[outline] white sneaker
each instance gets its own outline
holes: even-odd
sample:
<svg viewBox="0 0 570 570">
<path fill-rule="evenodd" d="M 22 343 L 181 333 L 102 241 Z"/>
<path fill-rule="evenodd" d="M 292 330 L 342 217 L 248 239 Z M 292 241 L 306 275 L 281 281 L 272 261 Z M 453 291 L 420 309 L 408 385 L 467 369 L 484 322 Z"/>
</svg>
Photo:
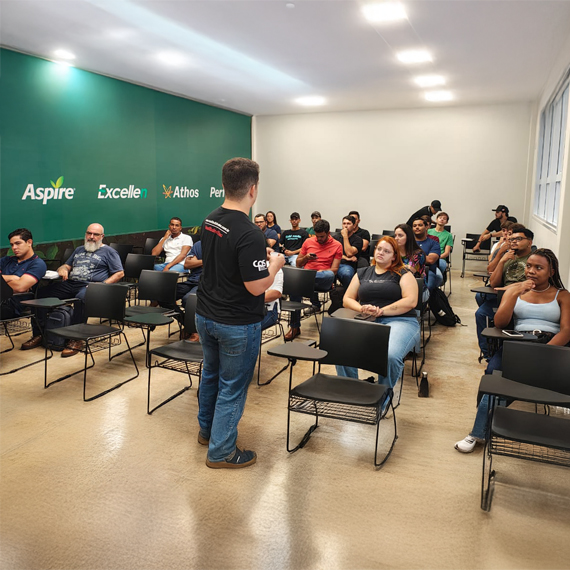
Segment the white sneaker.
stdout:
<svg viewBox="0 0 570 570">
<path fill-rule="evenodd" d="M 462 440 L 457 442 L 455 445 L 455 449 L 463 453 L 468 453 L 472 452 L 477 444 L 482 442 L 481 441 L 469 435 Z"/>
</svg>

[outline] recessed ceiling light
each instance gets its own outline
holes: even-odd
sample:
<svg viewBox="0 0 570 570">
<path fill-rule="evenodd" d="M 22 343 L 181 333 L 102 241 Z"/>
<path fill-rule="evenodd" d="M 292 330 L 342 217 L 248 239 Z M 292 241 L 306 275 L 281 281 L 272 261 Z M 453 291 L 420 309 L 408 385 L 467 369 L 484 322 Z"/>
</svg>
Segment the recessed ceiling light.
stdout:
<svg viewBox="0 0 570 570">
<path fill-rule="evenodd" d="M 177 52 L 165 51 L 166 52 L 161 52 L 157 54 L 157 59 L 164 63 L 168 65 L 175 66 L 181 66 L 185 64 L 187 60 L 184 56 Z"/>
<path fill-rule="evenodd" d="M 451 92 L 442 90 L 443 91 L 430 91 L 425 93 L 425 99 L 432 102 L 449 101 L 453 99 L 453 96 Z"/>
<path fill-rule="evenodd" d="M 380 3 L 367 4 L 362 7 L 362 11 L 366 19 L 372 23 L 397 21 L 398 20 L 407 19 L 407 14 L 402 4 L 398 2 L 378 2 Z"/>
<path fill-rule="evenodd" d="M 62 49 L 57 49 L 54 53 L 55 56 L 62 59 L 75 59 L 76 56 L 72 53 L 66 50 Z"/>
<path fill-rule="evenodd" d="M 426 75 L 422 76 L 418 76 L 414 78 L 415 83 L 421 87 L 432 87 L 445 84 L 445 78 L 441 76 L 437 75 Z"/>
<path fill-rule="evenodd" d="M 285 4 L 286 8 L 290 9 L 294 9 L 295 8 L 295 4 L 290 2 Z"/>
<path fill-rule="evenodd" d="M 410 64 L 416 63 L 431 62 L 432 60 L 431 54 L 425 50 L 410 50 L 406 51 L 397 53 L 397 59 L 403 63 Z"/>
<path fill-rule="evenodd" d="M 306 96 L 302 97 L 296 99 L 295 102 L 301 105 L 306 106 L 317 106 L 325 104 L 326 100 L 323 96 Z"/>
<path fill-rule="evenodd" d="M 52 60 L 53 62 L 54 63 L 60 66 L 65 67 L 72 67 L 72 64 L 69 62 L 57 60 Z"/>
</svg>

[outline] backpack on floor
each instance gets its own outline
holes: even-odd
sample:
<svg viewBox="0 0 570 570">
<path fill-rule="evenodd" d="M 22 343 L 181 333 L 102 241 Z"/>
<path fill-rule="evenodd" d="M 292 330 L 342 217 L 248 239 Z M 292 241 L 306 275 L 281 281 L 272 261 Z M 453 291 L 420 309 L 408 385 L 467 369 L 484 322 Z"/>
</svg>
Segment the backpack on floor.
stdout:
<svg viewBox="0 0 570 570">
<path fill-rule="evenodd" d="M 445 326 L 452 327 L 456 326 L 456 324 L 461 324 L 461 321 L 458 316 L 454 313 L 444 292 L 441 289 L 437 288 L 430 293 L 429 304 L 430 308 L 437 322 Z"/>
<path fill-rule="evenodd" d="M 71 325 L 71 317 L 73 313 L 73 308 L 69 306 L 63 306 L 57 308 L 50 313 L 46 321 L 45 331 L 46 335 L 46 340 L 48 344 L 53 350 L 59 351 L 64 350 L 67 340 L 51 331 L 54 329 Z"/>
</svg>

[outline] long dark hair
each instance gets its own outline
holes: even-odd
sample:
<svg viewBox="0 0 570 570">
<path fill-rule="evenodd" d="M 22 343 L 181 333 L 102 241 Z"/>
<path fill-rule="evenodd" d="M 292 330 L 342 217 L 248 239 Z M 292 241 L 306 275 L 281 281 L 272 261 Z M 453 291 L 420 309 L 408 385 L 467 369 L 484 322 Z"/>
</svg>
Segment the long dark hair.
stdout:
<svg viewBox="0 0 570 570">
<path fill-rule="evenodd" d="M 540 248 L 531 253 L 531 256 L 540 256 L 544 258 L 548 261 L 551 270 L 553 270 L 553 275 L 549 277 L 548 282 L 552 285 L 558 289 L 565 289 L 560 276 L 559 271 L 559 263 L 557 258 L 553 251 L 545 248 Z"/>
<path fill-rule="evenodd" d="M 404 223 L 405 224 L 400 224 L 395 227 L 394 230 L 400 229 L 404 232 L 406 236 L 405 253 L 405 257 L 410 259 L 418 252 L 422 251 L 415 239 L 415 236 L 412 229 L 409 225 Z"/>
<path fill-rule="evenodd" d="M 276 216 L 274 212 L 272 211 L 268 211 L 265 216 L 267 219 L 267 214 L 271 213 L 273 216 L 273 225 L 274 225 L 278 224 Z"/>
</svg>

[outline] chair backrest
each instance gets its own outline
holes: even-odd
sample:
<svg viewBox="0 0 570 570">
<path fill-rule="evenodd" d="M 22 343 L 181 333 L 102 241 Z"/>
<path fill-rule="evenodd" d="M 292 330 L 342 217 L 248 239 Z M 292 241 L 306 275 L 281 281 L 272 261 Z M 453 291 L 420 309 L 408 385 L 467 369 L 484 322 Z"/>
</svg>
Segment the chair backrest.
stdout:
<svg viewBox="0 0 570 570">
<path fill-rule="evenodd" d="M 66 262 L 73 253 L 74 252 L 74 248 L 70 247 L 71 248 L 66 248 L 61 259 L 61 263 L 63 264 L 67 263 Z"/>
<path fill-rule="evenodd" d="M 472 241 L 466 245 L 467 249 L 472 249 L 475 245 L 479 238 L 481 234 L 467 233 L 465 238 Z M 480 243 L 480 249 L 486 251 L 490 251 L 493 239 L 489 239 Z"/>
<path fill-rule="evenodd" d="M 129 289 L 117 284 L 90 283 L 87 288 L 85 299 L 85 311 L 86 317 L 97 317 L 110 320 L 121 321 L 124 319 L 126 297 Z"/>
<path fill-rule="evenodd" d="M 385 236 L 389 236 L 394 237 L 395 233 L 395 230 L 383 230 L 382 235 Z"/>
<path fill-rule="evenodd" d="M 451 233 L 451 225 L 445 225 L 444 228 L 444 230 L 449 231 L 447 232 Z"/>
<path fill-rule="evenodd" d="M 418 288 L 418 302 L 415 308 L 418 311 L 422 312 L 423 308 L 423 291 L 425 282 L 423 278 L 421 276 L 420 278 L 416 278 L 416 280 Z"/>
<path fill-rule="evenodd" d="M 13 290 L 8 284 L 5 280 L 4 278 L 0 277 L 0 302 L 3 302 L 13 296 Z"/>
<path fill-rule="evenodd" d="M 154 300 L 159 303 L 167 303 L 173 305 L 176 301 L 176 286 L 179 276 L 177 272 L 168 272 L 149 270 L 142 270 L 140 275 L 138 288 L 140 300 Z"/>
<path fill-rule="evenodd" d="M 190 334 L 197 333 L 195 322 L 195 317 L 197 301 L 197 294 L 190 294 L 187 299 L 185 304 L 184 327 L 185 331 Z"/>
<path fill-rule="evenodd" d="M 143 270 L 153 270 L 155 260 L 155 256 L 129 253 L 126 258 L 124 266 L 125 278 L 139 279 L 140 275 Z"/>
<path fill-rule="evenodd" d="M 283 294 L 292 296 L 311 297 L 313 294 L 315 286 L 315 279 L 317 271 L 287 266 L 283 266 L 283 271 L 284 280 L 283 289 Z"/>
<path fill-rule="evenodd" d="M 532 386 L 570 395 L 570 347 L 564 347 L 535 343 L 511 341 L 505 341 L 503 344 L 502 373 L 505 378 Z"/>
<path fill-rule="evenodd" d="M 160 239 L 152 238 L 146 238 L 145 244 L 144 247 L 143 254 L 147 255 L 151 255 L 152 251 L 156 245 L 158 245 Z"/>
<path fill-rule="evenodd" d="M 122 263 L 123 267 L 125 266 L 127 255 L 131 253 L 133 248 L 133 245 L 113 243 L 109 243 L 110 247 L 118 253 Z"/>
<path fill-rule="evenodd" d="M 364 321 L 334 317 L 324 317 L 322 322 L 319 349 L 326 350 L 328 354 L 320 363 L 355 367 L 375 373 L 383 376 L 387 376 L 388 354 L 388 344 L 390 332 L 390 326 Z"/>
</svg>

